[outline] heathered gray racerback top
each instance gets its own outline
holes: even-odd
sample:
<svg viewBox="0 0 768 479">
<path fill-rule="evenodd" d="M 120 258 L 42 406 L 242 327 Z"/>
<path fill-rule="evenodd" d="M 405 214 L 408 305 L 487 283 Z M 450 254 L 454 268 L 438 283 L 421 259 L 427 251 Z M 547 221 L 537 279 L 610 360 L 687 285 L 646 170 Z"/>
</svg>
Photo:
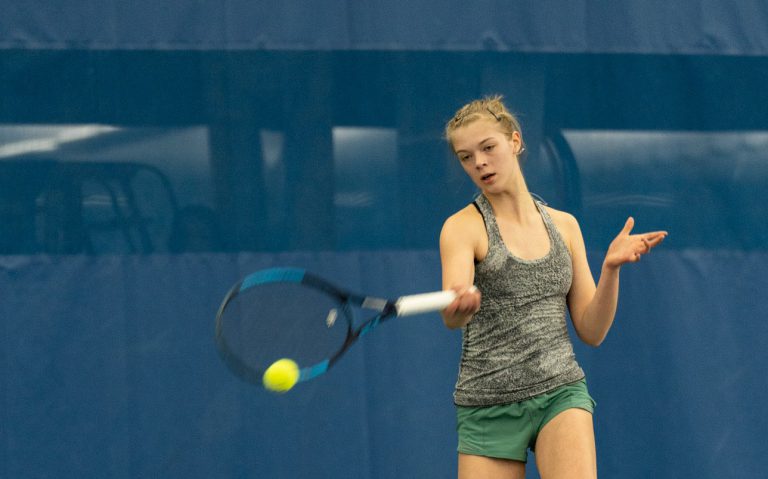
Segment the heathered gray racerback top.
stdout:
<svg viewBox="0 0 768 479">
<path fill-rule="evenodd" d="M 490 203 L 482 194 L 473 202 L 483 216 L 488 236 L 488 252 L 485 258 L 475 265 L 475 285 L 482 292 L 481 308 L 463 329 L 463 344 L 459 375 L 454 394 L 455 404 L 462 406 L 487 406 L 521 401 L 583 378 L 585 374 L 576 361 L 566 323 L 566 297 L 572 282 L 572 265 L 570 253 L 544 206 L 535 201 L 549 235 L 551 248 L 545 256 L 532 260 L 524 260 L 511 254 L 502 239 Z"/>
</svg>

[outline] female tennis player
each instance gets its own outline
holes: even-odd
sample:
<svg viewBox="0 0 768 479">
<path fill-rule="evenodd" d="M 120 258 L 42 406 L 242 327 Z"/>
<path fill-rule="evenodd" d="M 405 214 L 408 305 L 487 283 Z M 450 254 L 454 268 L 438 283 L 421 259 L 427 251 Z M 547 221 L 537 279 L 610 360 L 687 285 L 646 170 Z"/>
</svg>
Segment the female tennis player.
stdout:
<svg viewBox="0 0 768 479">
<path fill-rule="evenodd" d="M 550 208 L 531 197 L 518 160 L 524 146 L 520 125 L 498 96 L 476 100 L 462 107 L 446 125 L 446 137 L 464 170 L 481 191 L 474 202 L 446 219 L 439 238 L 444 289 L 454 289 L 459 297 L 441 313 L 448 328 L 463 328 L 463 344 L 459 373 L 454 394 L 458 423 L 458 478 L 524 478 L 527 449 L 534 451 L 541 478 L 596 478 L 596 457 L 592 414 L 595 404 L 588 392 L 584 373 L 575 358 L 566 323 L 566 307 L 579 339 L 595 347 L 603 341 L 613 321 L 617 305 L 620 269 L 624 264 L 636 262 L 667 236 L 665 231 L 631 234 L 634 222 L 631 216 L 608 248 L 597 286 L 588 265 L 584 242 L 577 220 L 570 214 Z"/>
</svg>

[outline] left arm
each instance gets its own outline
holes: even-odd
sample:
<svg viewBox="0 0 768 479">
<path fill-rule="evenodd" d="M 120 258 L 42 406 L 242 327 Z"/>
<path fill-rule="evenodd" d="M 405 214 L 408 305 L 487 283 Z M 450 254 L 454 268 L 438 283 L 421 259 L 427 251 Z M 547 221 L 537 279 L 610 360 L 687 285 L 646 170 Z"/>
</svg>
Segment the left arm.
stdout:
<svg viewBox="0 0 768 479">
<path fill-rule="evenodd" d="M 619 282 L 619 273 L 622 265 L 639 261 L 642 255 L 648 253 L 667 236 L 667 231 L 659 231 L 641 234 L 630 234 L 635 222 L 630 216 L 622 230 L 611 243 L 604 259 L 598 284 L 595 285 L 587 260 L 585 247 L 582 234 L 575 218 L 569 215 L 566 223 L 567 235 L 573 263 L 573 282 L 568 297 L 568 304 L 575 330 L 580 339 L 591 346 L 599 346 L 605 338 L 614 320 L 618 300 Z"/>
</svg>

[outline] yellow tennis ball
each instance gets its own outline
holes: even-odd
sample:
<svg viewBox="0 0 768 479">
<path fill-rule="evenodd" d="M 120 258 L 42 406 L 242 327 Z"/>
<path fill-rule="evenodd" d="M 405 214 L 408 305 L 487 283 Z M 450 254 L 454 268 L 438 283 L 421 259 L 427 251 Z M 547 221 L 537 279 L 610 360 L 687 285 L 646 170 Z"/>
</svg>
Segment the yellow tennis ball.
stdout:
<svg viewBox="0 0 768 479">
<path fill-rule="evenodd" d="M 292 388 L 297 382 L 299 378 L 299 368 L 296 362 L 290 359 L 284 358 L 276 361 L 268 367 L 263 376 L 263 381 L 265 388 L 275 392 L 286 392 Z"/>
</svg>

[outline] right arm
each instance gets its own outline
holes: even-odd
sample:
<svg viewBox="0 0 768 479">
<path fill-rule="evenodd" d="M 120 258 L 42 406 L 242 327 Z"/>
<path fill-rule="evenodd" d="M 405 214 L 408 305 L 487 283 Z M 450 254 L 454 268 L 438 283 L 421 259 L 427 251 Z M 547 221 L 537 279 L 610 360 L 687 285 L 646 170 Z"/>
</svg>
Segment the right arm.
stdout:
<svg viewBox="0 0 768 479">
<path fill-rule="evenodd" d="M 442 281 L 444 290 L 451 289 L 457 293 L 457 298 L 440 313 L 446 326 L 450 329 L 460 328 L 469 323 L 480 306 L 480 293 L 477 289 L 472 287 L 474 279 L 474 265 L 478 243 L 477 227 L 476 223 L 478 219 L 482 220 L 477 213 L 464 209 L 447 219 L 442 229 L 440 237 L 440 251 L 442 270 Z M 474 213 L 478 218 L 472 217 Z"/>
</svg>

